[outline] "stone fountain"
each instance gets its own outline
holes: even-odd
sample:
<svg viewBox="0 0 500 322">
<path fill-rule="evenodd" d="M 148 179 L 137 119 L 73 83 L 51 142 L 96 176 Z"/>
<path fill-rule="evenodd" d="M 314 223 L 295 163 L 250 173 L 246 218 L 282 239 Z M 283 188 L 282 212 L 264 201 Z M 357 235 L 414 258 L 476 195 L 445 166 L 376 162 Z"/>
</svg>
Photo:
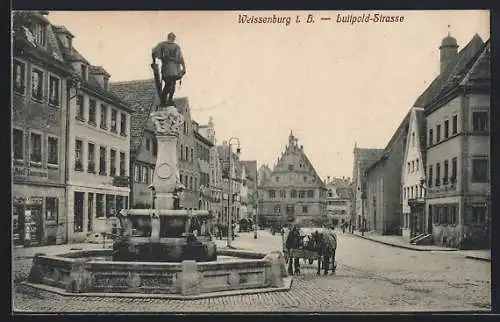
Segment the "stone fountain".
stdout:
<svg viewBox="0 0 500 322">
<path fill-rule="evenodd" d="M 75 250 L 54 255 L 38 254 L 34 258 L 28 281 L 23 283 L 23 287 L 35 288 L 68 296 L 96 296 L 139 297 L 143 296 L 174 299 L 194 299 L 208 297 L 290 290 L 292 278 L 287 275 L 284 258 L 281 252 L 265 253 L 231 249 L 217 249 L 209 231 L 211 214 L 207 211 L 189 211 L 175 208 L 175 201 L 184 187 L 180 183 L 177 165 L 177 141 L 179 131 L 184 121 L 182 116 L 174 105 L 158 108 L 151 116 L 154 122 L 158 143 L 158 150 L 155 173 L 152 185 L 156 195 L 153 209 L 133 209 L 123 210 L 120 215 L 122 235 L 114 242 L 113 249 Z M 205 223 L 192 232 L 193 222 L 200 219 Z M 177 227 L 171 223 L 180 223 Z"/>
</svg>

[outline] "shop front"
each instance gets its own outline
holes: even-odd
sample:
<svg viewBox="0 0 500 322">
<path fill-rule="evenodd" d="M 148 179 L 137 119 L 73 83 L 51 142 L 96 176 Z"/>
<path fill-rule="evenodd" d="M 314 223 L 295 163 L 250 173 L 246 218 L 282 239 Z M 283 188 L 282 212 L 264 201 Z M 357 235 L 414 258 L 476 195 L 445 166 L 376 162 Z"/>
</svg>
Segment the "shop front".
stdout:
<svg viewBox="0 0 500 322">
<path fill-rule="evenodd" d="M 128 188 L 116 187 L 112 189 L 73 186 L 68 188 L 68 203 L 67 207 L 68 217 L 68 222 L 73 223 L 69 225 L 68 233 L 72 242 L 84 242 L 90 234 L 94 233 L 98 234 L 102 232 L 110 230 L 110 225 L 114 224 L 114 219 L 121 210 L 129 208 L 129 193 Z"/>
<path fill-rule="evenodd" d="M 43 245 L 58 244 L 63 244 L 66 240 L 66 220 L 59 210 L 64 209 L 65 199 L 65 192 L 63 187 L 22 185 L 13 184 L 12 211 L 13 237 L 13 245 L 22 245 L 26 247 Z"/>
</svg>

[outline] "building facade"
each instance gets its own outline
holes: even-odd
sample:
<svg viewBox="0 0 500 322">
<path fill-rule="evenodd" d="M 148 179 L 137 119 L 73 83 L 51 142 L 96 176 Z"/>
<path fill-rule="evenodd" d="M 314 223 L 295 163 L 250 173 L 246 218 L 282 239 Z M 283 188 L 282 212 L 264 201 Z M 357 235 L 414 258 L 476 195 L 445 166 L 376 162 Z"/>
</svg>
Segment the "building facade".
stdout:
<svg viewBox="0 0 500 322">
<path fill-rule="evenodd" d="M 426 161 L 425 156 L 425 142 L 426 124 L 422 108 L 414 107 L 411 111 L 409 126 L 408 136 L 406 140 L 407 143 L 405 151 L 402 172 L 401 176 L 402 180 L 402 213 L 401 224 L 403 238 L 408 241 L 413 237 L 425 233 L 425 189 L 422 187 L 425 180 Z"/>
<path fill-rule="evenodd" d="M 351 207 L 351 217 L 350 219 L 352 227 L 360 229 L 366 220 L 366 169 L 373 163 L 382 157 L 383 149 L 362 148 L 358 148 L 356 142 L 353 151 L 354 156 L 353 169 L 353 187 L 354 191 L 353 195 L 353 199 Z"/>
<path fill-rule="evenodd" d="M 14 244 L 35 245 L 64 243 L 67 239 L 67 219 L 65 215 L 66 196 L 65 191 L 65 171 L 66 157 L 64 148 L 66 144 L 67 101 L 72 71 L 66 63 L 53 26 L 46 17 L 46 12 L 26 12 L 13 12 L 13 44 L 12 115 L 12 206 L 13 240 Z"/>
<path fill-rule="evenodd" d="M 70 241 L 83 241 L 89 234 L 101 232 L 108 229 L 109 223 L 106 218 L 113 217 L 122 209 L 128 208 L 130 189 L 129 175 L 130 165 L 130 116 L 133 111 L 125 102 L 110 92 L 109 83 L 109 74 L 101 67 L 92 65 L 74 48 L 68 48 L 66 58 L 80 78 L 81 84 L 80 90 L 69 101 L 68 126 L 68 143 L 66 148 L 68 164 L 67 197 L 66 211 L 68 218 L 68 229 Z M 60 38 L 68 37 L 67 33 L 61 31 Z"/>
<path fill-rule="evenodd" d="M 215 200 L 213 196 L 214 188 L 211 184 L 210 176 L 211 174 L 211 166 L 210 153 L 214 145 L 211 140 L 200 133 L 199 126 L 197 122 L 192 121 L 195 141 L 195 148 L 199 166 L 199 175 L 200 179 L 199 186 L 199 200 L 197 209 L 204 210 L 212 210 L 212 207 Z"/>
<path fill-rule="evenodd" d="M 227 225 L 229 221 L 229 215 L 231 215 L 232 224 L 238 222 L 241 218 L 241 197 L 242 175 L 242 167 L 240 162 L 238 149 L 236 152 L 232 152 L 235 147 L 231 147 L 231 153 L 229 153 L 230 149 L 229 145 L 227 141 L 223 141 L 222 145 L 217 147 L 218 151 L 217 152 L 222 171 L 222 200 L 221 198 L 222 218 L 221 223 Z M 230 180 L 231 182 L 231 189 L 230 186 Z"/>
<path fill-rule="evenodd" d="M 354 196 L 352 188 L 352 184 L 349 178 L 330 178 L 328 175 L 326 182 L 327 195 L 326 199 L 327 205 L 326 207 L 328 216 L 338 221 L 338 223 L 349 222 L 351 217 L 351 204 Z"/>
<path fill-rule="evenodd" d="M 490 67 L 490 45 L 488 40 L 485 44 L 477 34 L 472 39 L 461 51 L 457 52 L 456 40 L 449 36 L 444 39 L 440 48 L 441 52 L 448 51 L 448 55 L 453 57 L 436 81 L 442 83 L 433 100 L 421 102 L 425 109 L 427 132 L 427 170 L 426 187 L 427 191 L 426 210 L 427 233 L 432 235 L 435 244 L 463 248 L 485 248 L 490 246 L 491 195 L 490 176 Z"/>
<path fill-rule="evenodd" d="M 384 150 L 381 157 L 366 169 L 366 210 L 365 214 L 366 220 L 362 225 L 367 230 L 375 231 L 382 234 L 401 234 L 401 222 L 402 214 L 401 207 L 402 203 L 401 186 L 401 174 L 403 166 L 403 161 L 409 124 L 410 110 L 400 124 Z"/>
<path fill-rule="evenodd" d="M 268 224 L 273 223 L 280 223 L 293 222 L 300 223 L 304 225 L 314 225 L 314 221 L 322 218 L 326 219 L 326 187 L 306 155 L 302 146 L 298 146 L 298 141 L 291 132 L 289 136 L 288 144 L 268 178 L 260 183 L 259 190 L 259 216 L 264 218 Z"/>
<path fill-rule="evenodd" d="M 248 218 L 255 222 L 257 213 L 258 194 L 257 191 L 257 161 L 254 160 L 241 161 L 242 165 L 245 170 L 246 178 L 245 182 L 246 194 L 246 198 L 242 196 L 242 198 L 246 204 L 246 218 Z"/>
</svg>

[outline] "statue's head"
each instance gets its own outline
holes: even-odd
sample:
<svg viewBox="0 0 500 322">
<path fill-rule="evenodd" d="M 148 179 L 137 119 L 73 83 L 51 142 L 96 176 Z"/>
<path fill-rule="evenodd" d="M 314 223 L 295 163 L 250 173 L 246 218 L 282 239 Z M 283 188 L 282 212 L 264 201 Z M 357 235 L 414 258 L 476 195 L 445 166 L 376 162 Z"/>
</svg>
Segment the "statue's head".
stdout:
<svg viewBox="0 0 500 322">
<path fill-rule="evenodd" d="M 173 32 L 169 32 L 171 33 L 168 33 L 167 38 L 168 40 L 173 42 L 174 40 L 175 42 L 176 36 Z"/>
</svg>

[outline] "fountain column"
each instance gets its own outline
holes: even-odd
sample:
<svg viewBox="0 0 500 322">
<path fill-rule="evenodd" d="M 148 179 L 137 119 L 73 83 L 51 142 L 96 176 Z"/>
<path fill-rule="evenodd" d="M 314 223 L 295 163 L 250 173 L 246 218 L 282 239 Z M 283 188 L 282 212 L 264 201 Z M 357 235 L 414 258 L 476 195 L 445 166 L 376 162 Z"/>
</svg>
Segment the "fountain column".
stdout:
<svg viewBox="0 0 500 322">
<path fill-rule="evenodd" d="M 156 111 L 152 113 L 151 116 L 154 123 L 157 140 L 157 158 L 152 185 L 156 194 L 155 207 L 155 211 L 164 210 L 170 210 L 174 209 L 174 194 L 176 189 L 180 184 L 178 168 L 177 143 L 179 131 L 184 122 L 184 116 L 180 114 L 175 106 L 160 107 Z M 159 225 L 152 222 L 152 240 L 159 240 Z M 152 220 L 155 221 L 159 220 L 158 216 L 153 216 Z"/>
</svg>

